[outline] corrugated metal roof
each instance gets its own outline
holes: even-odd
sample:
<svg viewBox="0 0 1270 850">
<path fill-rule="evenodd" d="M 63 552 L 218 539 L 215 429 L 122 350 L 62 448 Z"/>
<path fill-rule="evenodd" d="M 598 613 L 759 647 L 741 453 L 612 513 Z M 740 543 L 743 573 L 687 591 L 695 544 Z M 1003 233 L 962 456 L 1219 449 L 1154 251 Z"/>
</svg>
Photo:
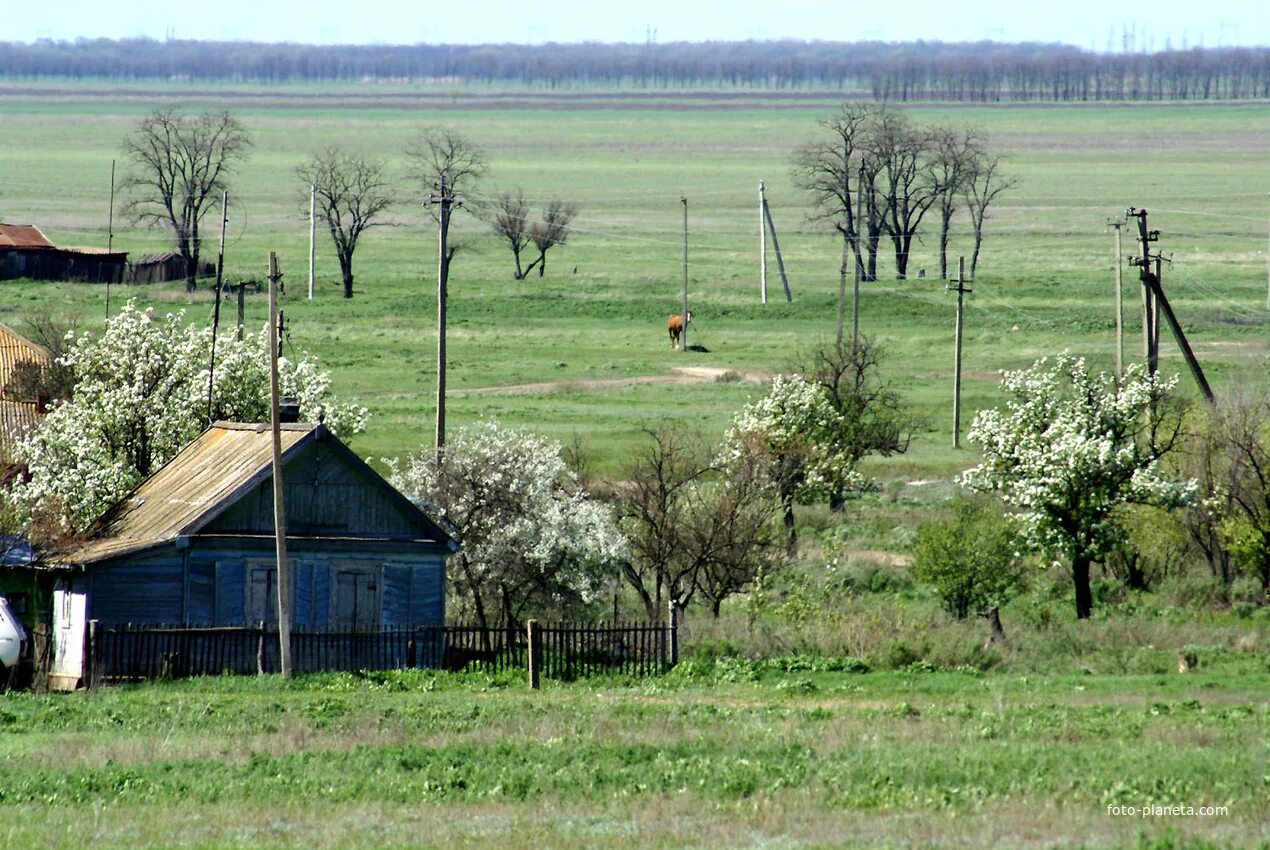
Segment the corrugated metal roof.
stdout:
<svg viewBox="0 0 1270 850">
<path fill-rule="evenodd" d="M 6 453 L 19 438 L 28 431 L 38 426 L 43 417 L 34 403 L 18 402 L 0 400 L 0 446 Z"/>
<path fill-rule="evenodd" d="M 84 547 L 60 560 L 83 563 L 172 541 L 198 523 L 201 518 L 237 494 L 270 468 L 272 461 L 272 436 L 268 425 L 218 422 L 187 446 L 174 458 L 113 507 L 94 526 Z M 310 424 L 284 424 L 281 429 L 283 455 L 314 432 L 318 426 Z"/>
<path fill-rule="evenodd" d="M 51 354 L 47 349 L 23 337 L 0 322 L 0 391 L 7 384 L 17 363 L 25 361 L 34 361 L 44 366 L 51 364 Z"/>
<path fill-rule="evenodd" d="M 38 425 L 43 416 L 32 399 L 6 399 L 2 397 L 4 387 L 8 384 L 16 364 L 25 361 L 34 361 L 46 367 L 51 361 L 51 355 L 48 350 L 28 340 L 0 323 L 0 447 L 7 451 L 22 434 Z"/>
<path fill-rule="evenodd" d="M 33 225 L 22 225 L 0 224 L 0 248 L 17 248 L 34 249 L 45 248 L 50 249 L 56 246 L 45 236 L 39 228 Z"/>
</svg>

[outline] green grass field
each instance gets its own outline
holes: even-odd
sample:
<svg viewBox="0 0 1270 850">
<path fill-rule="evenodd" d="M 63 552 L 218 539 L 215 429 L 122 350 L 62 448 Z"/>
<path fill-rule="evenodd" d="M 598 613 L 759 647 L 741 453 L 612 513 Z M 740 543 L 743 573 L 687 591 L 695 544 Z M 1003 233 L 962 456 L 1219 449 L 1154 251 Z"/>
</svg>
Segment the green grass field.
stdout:
<svg viewBox="0 0 1270 850">
<path fill-rule="evenodd" d="M 545 847 L 610 848 L 1109 846 L 1149 848 L 1266 846 L 1267 671 L 1195 676 L 1020 676 L 909 672 L 846 673 L 787 663 L 692 662 L 656 681 L 595 680 L 528 691 L 519 680 L 431 673 L 310 676 L 288 685 L 276 679 L 218 679 L 115 689 L 77 697 L 11 697 L 0 705 L 1 843 L 10 847 Z"/>
<path fill-rule="evenodd" d="M 510 252 L 471 218 L 456 225 L 464 241 L 451 281 L 448 420 L 455 425 L 491 416 L 560 436 L 585 435 L 603 472 L 613 473 L 642 426 L 671 421 L 717 432 L 759 385 L 696 379 L 671 385 L 629 382 L 635 377 L 673 377 L 680 364 L 762 374 L 788 368 L 799 353 L 833 336 L 839 243 L 807 223 L 805 198 L 790 185 L 789 153 L 816 133 L 816 120 L 834 111 L 836 102 L 676 95 L 625 100 L 465 92 L 450 102 L 424 90 L 139 87 L 130 90 L 1 87 L 0 219 L 39 224 L 60 244 L 105 244 L 110 164 L 133 121 L 155 106 L 229 107 L 247 124 L 256 145 L 233 182 L 227 261 L 229 279 L 263 279 L 267 251 L 278 251 L 287 286 L 292 345 L 312 351 L 333 370 L 339 391 L 368 405 L 375 418 L 355 447 L 369 458 L 400 455 L 430 441 L 434 400 L 435 232 L 404 172 L 403 150 L 424 124 L 444 122 L 484 147 L 491 167 L 481 193 L 520 184 L 530 199 L 565 198 L 582 207 L 571 242 L 550 254 L 547 277 L 513 282 Z M 996 372 L 1066 348 L 1112 363 L 1112 237 L 1105 224 L 1130 204 L 1148 208 L 1174 261 L 1164 282 L 1218 389 L 1265 369 L 1266 192 L 1270 169 L 1262 154 L 1270 112 L 1257 104 L 1236 106 L 914 107 L 917 120 L 980 126 L 1020 180 L 995 212 L 967 315 L 963 422 L 997 399 Z M 885 278 L 864 288 L 861 326 L 889 351 L 885 371 L 927 421 L 909 456 L 875 470 L 884 478 L 944 476 L 971 463 L 971 453 L 951 451 L 952 298 L 937 279 L 893 281 Z M 307 302 L 307 206 L 293 169 L 309 152 L 331 142 L 353 145 L 388 158 L 401 177 L 401 200 L 389 227 L 369 232 L 356 258 L 357 297 L 343 301 L 332 251 L 319 241 L 318 299 Z M 1 320 L 19 325 L 24 311 L 44 303 L 92 328 L 104 315 L 104 287 L 9 283 L 0 288 Z M 795 299 L 784 304 L 773 268 L 768 305 L 758 301 L 757 182 L 765 179 Z M 692 340 L 710 351 L 680 354 L 667 347 L 664 318 L 679 305 L 682 195 L 689 199 Z M 115 304 L 128 297 L 210 321 L 209 297 L 170 286 L 114 290 Z M 167 235 L 117 222 L 115 245 L 137 254 L 164 249 Z M 1128 354 L 1136 352 L 1136 281 L 1127 268 Z M 911 266 L 934 271 L 933 239 L 926 240 Z M 952 244 L 953 258 L 971 247 L 962 222 Z M 1183 369 L 1173 345 L 1165 342 L 1165 369 Z M 250 322 L 263 321 L 264 298 L 250 303 Z M 490 388 L 545 383 L 532 391 L 490 392 Z"/>
<path fill-rule="evenodd" d="M 722 622 L 690 610 L 684 641 L 692 660 L 661 680 L 556 682 L 533 694 L 517 679 L 424 673 L 165 683 L 65 696 L 10 695 L 0 699 L 0 846 L 11 847 L 1003 847 L 1270 847 L 1270 769 L 1266 608 L 1214 611 L 1189 575 L 1145 597 L 1102 582 L 1093 622 L 1072 623 L 1069 577 L 1053 569 L 1003 611 L 1008 647 L 984 652 L 982 623 L 951 621 L 893 558 L 977 453 L 951 449 L 953 299 L 936 276 L 933 231 L 911 263 L 927 278 L 872 282 L 863 290 L 860 325 L 886 348 L 885 373 L 924 421 L 907 456 L 869 462 L 883 488 L 837 516 L 820 507 L 804 510 L 800 571 L 759 616 L 729 606 Z M 789 155 L 837 105 L 833 98 L 664 93 L 628 97 L 399 87 L 200 87 L 0 84 L 0 221 L 38 224 L 60 245 L 105 245 L 110 165 L 133 122 L 158 105 L 232 109 L 249 128 L 255 147 L 232 183 L 228 279 L 264 279 L 267 251 L 280 253 L 292 347 L 316 353 L 343 396 L 369 406 L 373 419 L 352 447 L 374 462 L 431 445 L 434 409 L 435 231 L 404 171 L 403 149 L 425 124 L 446 123 L 484 147 L 491 167 L 482 194 L 519 184 L 536 204 L 556 196 L 582 207 L 570 243 L 550 253 L 546 277 L 514 282 L 510 252 L 470 217 L 455 225 L 464 241 L 450 280 L 448 417 L 451 427 L 489 417 L 588 443 L 598 475 L 616 477 L 644 427 L 674 422 L 716 436 L 765 379 L 834 334 L 839 242 L 808 223 L 806 199 L 791 186 Z M 912 107 L 915 119 L 981 126 L 1020 182 L 994 212 L 967 314 L 963 423 L 1001 400 L 996 374 L 1068 348 L 1110 368 L 1114 357 L 1112 220 L 1129 205 L 1147 208 L 1172 261 L 1163 282 L 1218 394 L 1263 379 L 1270 361 L 1266 303 L 1270 112 L 1265 104 Z M 307 195 L 293 171 L 309 152 L 337 142 L 386 156 L 402 181 L 392 226 L 370 231 L 356 255 L 357 297 L 343 301 L 332 250 L 319 240 L 318 299 L 307 301 Z M 0 321 L 20 328 L 25 314 L 48 309 L 93 330 L 105 318 L 104 286 L 0 282 Z M 785 304 L 771 257 L 770 303 L 758 303 L 757 182 L 765 180 L 795 300 Z M 681 196 L 689 199 L 692 341 L 708 352 L 671 352 L 664 323 L 680 302 Z M 211 299 L 177 284 L 111 289 L 112 306 L 128 298 L 208 323 Z M 116 221 L 115 245 L 137 255 L 166 249 L 167 235 Z M 1139 352 L 1136 278 L 1126 266 L 1126 356 Z M 851 590 L 828 596 L 827 561 L 855 570 Z M 1212 816 L 1140 813 L 1147 806 L 1226 807 Z M 1203 663 L 1185 676 L 1172 672 L 1179 651 L 1196 651 Z M 951 254 L 969 253 L 967 226 L 959 221 Z M 1185 371 L 1166 333 L 1164 369 Z M 265 298 L 251 297 L 248 321 L 264 324 Z M 845 657 L 863 658 L 873 672 L 846 672 Z"/>
</svg>

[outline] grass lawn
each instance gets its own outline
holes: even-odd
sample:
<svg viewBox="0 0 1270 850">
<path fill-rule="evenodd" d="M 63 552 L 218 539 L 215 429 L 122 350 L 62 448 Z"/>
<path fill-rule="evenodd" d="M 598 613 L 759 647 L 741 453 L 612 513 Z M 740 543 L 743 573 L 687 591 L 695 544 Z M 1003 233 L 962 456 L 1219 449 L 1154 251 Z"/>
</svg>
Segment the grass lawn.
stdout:
<svg viewBox="0 0 1270 850">
<path fill-rule="evenodd" d="M 909 847 L 963 846 L 1265 847 L 1270 671 L 1232 668 L 1190 675 L 1025 675 L 906 671 L 854 673 L 789 660 L 689 662 L 662 679 L 553 682 L 535 694 L 516 678 L 421 672 L 250 679 L 216 678 L 59 696 L 9 696 L 0 706 L 0 809 L 6 816 L 0 842 L 9 847 Z M 1214 807 L 1212 814 L 1150 811 L 1147 807 Z"/>
</svg>

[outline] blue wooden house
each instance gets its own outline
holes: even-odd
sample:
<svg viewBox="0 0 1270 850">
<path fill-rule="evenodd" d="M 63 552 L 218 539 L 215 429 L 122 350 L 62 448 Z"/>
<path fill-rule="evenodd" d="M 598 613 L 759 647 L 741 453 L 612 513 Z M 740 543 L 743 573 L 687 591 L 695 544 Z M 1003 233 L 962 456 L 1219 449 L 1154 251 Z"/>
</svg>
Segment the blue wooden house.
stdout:
<svg viewBox="0 0 1270 850">
<path fill-rule="evenodd" d="M 58 559 L 61 576 L 53 593 L 54 656 L 50 669 L 52 684 L 71 687 L 82 676 L 85 628 L 90 620 L 105 628 L 118 624 L 223 627 L 276 623 L 277 605 L 272 472 L 272 435 L 268 425 L 217 422 L 115 506 L 93 525 L 82 545 Z M 444 560 L 458 546 L 450 534 L 390 485 L 321 424 L 282 425 L 284 501 L 293 629 L 302 633 L 359 633 L 444 625 Z"/>
</svg>

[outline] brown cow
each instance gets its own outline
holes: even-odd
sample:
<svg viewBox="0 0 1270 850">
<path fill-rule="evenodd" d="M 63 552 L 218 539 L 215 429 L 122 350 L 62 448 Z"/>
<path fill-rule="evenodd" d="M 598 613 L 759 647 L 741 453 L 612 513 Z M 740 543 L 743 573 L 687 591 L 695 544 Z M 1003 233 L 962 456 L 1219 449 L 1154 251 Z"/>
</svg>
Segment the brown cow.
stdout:
<svg viewBox="0 0 1270 850">
<path fill-rule="evenodd" d="M 679 344 L 681 336 L 685 326 L 691 322 L 692 316 L 691 310 L 684 314 L 673 314 L 669 316 L 667 325 L 671 348 L 677 348 Z M 686 315 L 686 321 L 683 319 Z"/>
</svg>

